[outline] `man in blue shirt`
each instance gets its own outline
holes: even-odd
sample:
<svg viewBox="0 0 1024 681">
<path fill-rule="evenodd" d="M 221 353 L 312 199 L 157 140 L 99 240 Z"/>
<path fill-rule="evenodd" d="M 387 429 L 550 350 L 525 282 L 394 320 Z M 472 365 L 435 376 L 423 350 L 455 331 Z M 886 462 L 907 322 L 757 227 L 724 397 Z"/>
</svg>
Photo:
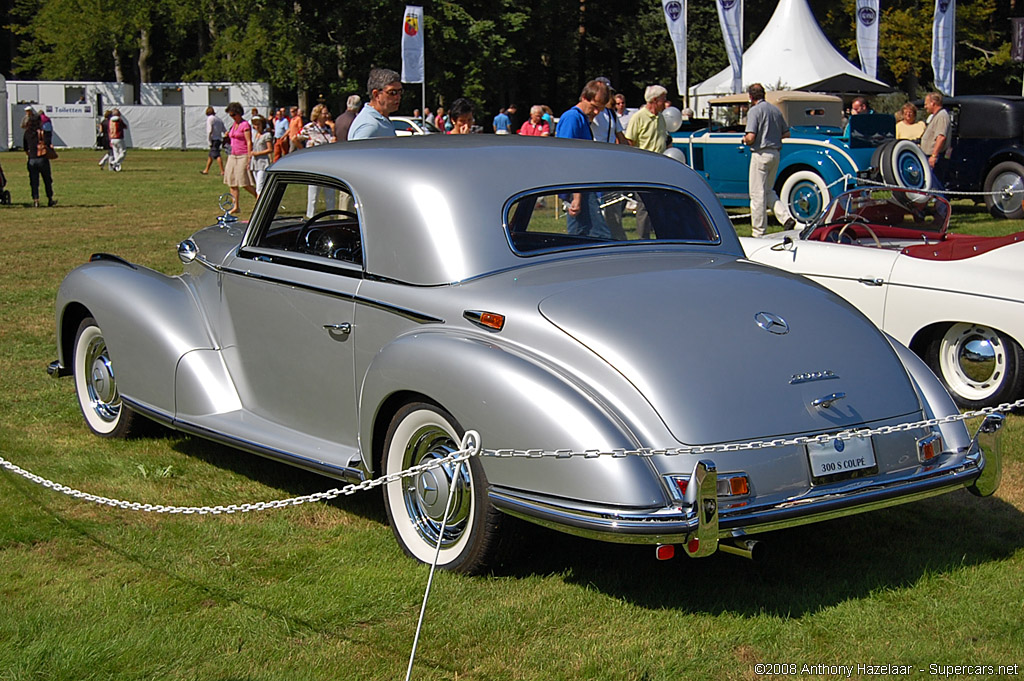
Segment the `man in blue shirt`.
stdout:
<svg viewBox="0 0 1024 681">
<path fill-rule="evenodd" d="M 502 108 L 493 120 L 493 126 L 495 134 L 510 134 L 511 121 L 504 108 Z"/>
<path fill-rule="evenodd" d="M 397 136 L 388 116 L 399 109 L 403 90 L 400 74 L 390 69 L 373 68 L 370 73 L 368 81 L 368 92 L 371 98 L 352 122 L 347 139 L 351 140 Z"/>
<path fill-rule="evenodd" d="M 597 114 L 605 109 L 610 97 L 608 86 L 599 80 L 591 80 L 585 85 L 577 104 L 560 116 L 555 137 L 593 141 L 591 122 Z M 601 213 L 597 192 L 572 193 L 568 210 L 567 230 L 570 235 L 579 235 L 607 239 L 611 238 L 611 233 Z"/>
</svg>

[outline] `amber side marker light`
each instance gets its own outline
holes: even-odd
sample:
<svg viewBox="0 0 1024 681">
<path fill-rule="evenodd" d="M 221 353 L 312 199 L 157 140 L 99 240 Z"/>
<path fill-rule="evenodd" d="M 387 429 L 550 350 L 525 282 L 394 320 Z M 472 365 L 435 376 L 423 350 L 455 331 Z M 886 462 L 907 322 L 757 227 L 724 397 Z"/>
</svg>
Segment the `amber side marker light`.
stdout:
<svg viewBox="0 0 1024 681">
<path fill-rule="evenodd" d="M 505 316 L 497 313 L 475 310 L 468 310 L 463 312 L 465 318 L 477 325 L 490 330 L 499 331 L 503 328 L 505 321 Z"/>
<path fill-rule="evenodd" d="M 924 463 L 929 461 L 941 454 L 943 447 L 943 441 L 940 434 L 935 433 L 922 438 L 917 441 L 920 462 Z"/>
</svg>

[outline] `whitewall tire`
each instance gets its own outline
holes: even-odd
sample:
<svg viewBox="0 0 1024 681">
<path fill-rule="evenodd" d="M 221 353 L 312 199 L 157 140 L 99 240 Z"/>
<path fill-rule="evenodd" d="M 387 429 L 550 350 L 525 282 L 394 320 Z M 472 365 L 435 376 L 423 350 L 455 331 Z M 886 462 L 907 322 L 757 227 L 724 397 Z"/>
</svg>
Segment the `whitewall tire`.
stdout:
<svg viewBox="0 0 1024 681">
<path fill-rule="evenodd" d="M 805 225 L 821 214 L 831 199 L 826 183 L 817 173 L 807 170 L 802 170 L 789 175 L 784 182 L 779 192 L 779 199 L 788 209 L 793 218 L 801 225 Z"/>
<path fill-rule="evenodd" d="M 117 386 L 113 366 L 103 334 L 95 319 L 88 317 L 81 322 L 77 331 L 73 352 L 73 373 L 78 402 L 86 423 L 92 432 L 103 437 L 126 437 L 132 433 L 137 419 L 133 411 L 122 402 Z"/>
<path fill-rule="evenodd" d="M 493 508 L 487 499 L 487 483 L 480 460 L 475 457 L 463 463 L 456 476 L 454 464 L 448 464 L 384 485 L 384 498 L 388 519 L 398 543 L 408 555 L 424 563 L 433 562 L 439 536 L 442 543 L 437 566 L 447 570 L 464 573 L 478 573 L 486 567 L 497 551 L 500 513 Z M 433 404 L 412 403 L 401 408 L 392 419 L 385 442 L 382 465 L 384 474 L 393 474 L 417 465 L 444 458 L 459 448 L 463 430 L 451 415 Z M 453 483 L 455 487 L 450 508 L 447 504 Z M 445 528 L 441 534 L 442 519 Z"/>
</svg>

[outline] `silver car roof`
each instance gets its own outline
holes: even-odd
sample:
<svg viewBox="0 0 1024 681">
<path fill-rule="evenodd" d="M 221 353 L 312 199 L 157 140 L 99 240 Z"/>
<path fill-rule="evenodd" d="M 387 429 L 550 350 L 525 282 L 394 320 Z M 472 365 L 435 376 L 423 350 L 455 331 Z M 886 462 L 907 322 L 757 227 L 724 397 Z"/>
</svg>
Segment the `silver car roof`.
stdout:
<svg viewBox="0 0 1024 681">
<path fill-rule="evenodd" d="M 434 135 L 352 141 L 321 146 L 289 154 L 271 166 L 270 173 L 298 172 L 313 173 L 342 181 L 353 190 L 362 223 L 365 265 L 369 273 L 422 286 L 452 283 L 531 262 L 545 256 L 521 257 L 512 252 L 503 224 L 503 209 L 510 199 L 521 193 L 544 188 L 598 184 L 656 184 L 683 188 L 703 205 L 722 234 L 721 251 L 742 257 L 743 251 L 722 206 L 702 177 L 685 165 L 670 158 L 620 145 L 601 144 L 587 141 L 490 135 Z"/>
</svg>

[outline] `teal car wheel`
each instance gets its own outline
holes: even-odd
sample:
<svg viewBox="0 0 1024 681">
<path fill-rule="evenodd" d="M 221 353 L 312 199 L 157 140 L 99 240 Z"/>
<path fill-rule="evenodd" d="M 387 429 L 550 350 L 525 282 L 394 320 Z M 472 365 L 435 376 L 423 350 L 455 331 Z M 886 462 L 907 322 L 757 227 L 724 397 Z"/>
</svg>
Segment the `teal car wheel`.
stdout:
<svg viewBox="0 0 1024 681">
<path fill-rule="evenodd" d="M 795 172 L 787 177 L 783 184 L 779 193 L 780 200 L 788 209 L 793 218 L 801 225 L 805 225 L 820 215 L 830 200 L 829 190 L 824 180 L 816 172 L 804 170 Z"/>
</svg>

